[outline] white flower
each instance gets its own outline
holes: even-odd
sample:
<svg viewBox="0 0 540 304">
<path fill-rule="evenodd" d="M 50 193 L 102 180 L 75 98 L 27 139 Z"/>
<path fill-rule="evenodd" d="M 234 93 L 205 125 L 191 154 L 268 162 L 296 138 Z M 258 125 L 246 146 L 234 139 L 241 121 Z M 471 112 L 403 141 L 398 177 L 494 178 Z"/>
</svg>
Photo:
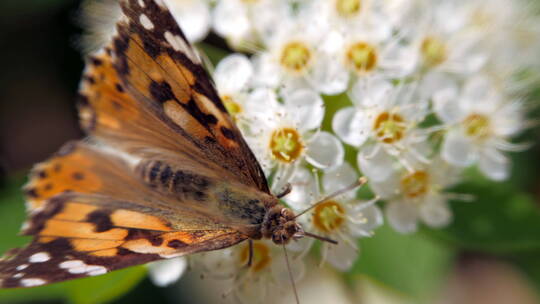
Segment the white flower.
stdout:
<svg viewBox="0 0 540 304">
<path fill-rule="evenodd" d="M 246 43 L 249 49 L 249 44 L 253 45 L 272 36 L 276 28 L 276 24 L 280 19 L 288 15 L 288 7 L 284 1 L 266 0 L 247 1 L 243 0 L 218 0 L 213 12 L 213 28 L 217 34 L 227 39 L 232 46 L 240 48 Z"/>
<path fill-rule="evenodd" d="M 179 280 L 187 268 L 188 263 L 186 257 L 179 257 L 153 262 L 148 264 L 149 272 L 149 276 L 152 282 L 157 286 L 164 287 L 172 284 Z"/>
<path fill-rule="evenodd" d="M 245 115 L 245 105 L 248 95 L 249 86 L 253 73 L 253 68 L 250 61 L 246 56 L 239 54 L 232 54 L 222 59 L 217 65 L 213 75 L 217 90 L 226 108 L 233 119 L 241 128 L 243 123 L 243 118 Z"/>
<path fill-rule="evenodd" d="M 417 230 L 418 221 L 421 221 L 427 225 L 436 228 L 443 227 L 449 224 L 452 218 L 451 212 L 447 204 L 447 201 L 450 195 L 443 192 L 443 190 L 459 181 L 459 177 L 460 170 L 439 159 L 434 159 L 429 165 L 423 166 L 419 166 L 411 170 L 407 170 L 402 167 L 394 169 L 385 181 L 377 182 L 373 180 L 370 184 L 371 188 L 383 199 L 387 202 L 385 209 L 385 214 L 390 225 L 397 231 L 403 233 L 411 233 Z"/>
<path fill-rule="evenodd" d="M 249 259 L 249 246 L 248 241 L 233 247 L 198 255 L 195 261 L 203 267 L 203 271 L 211 277 L 227 280 L 230 289 L 225 292 L 225 296 L 232 294 L 239 303 L 276 303 L 276 297 L 280 297 L 275 291 L 289 289 L 291 283 L 282 246 L 278 246 L 268 241 L 253 241 L 253 257 L 251 267 L 247 267 Z M 287 245 L 288 256 L 294 281 L 298 283 L 304 275 L 305 269 L 303 261 L 297 257 L 299 256 L 292 246 Z"/>
<path fill-rule="evenodd" d="M 422 152 L 426 148 L 418 144 L 427 140 L 428 130 L 421 130 L 417 126 L 426 116 L 428 108 L 428 101 L 416 97 L 414 84 L 393 86 L 390 82 L 380 79 L 368 78 L 359 80 L 352 89 L 350 95 L 355 106 L 343 108 L 336 113 L 332 122 L 334 132 L 345 142 L 353 146 L 358 147 L 370 142 L 369 148 L 360 149 L 358 156 L 358 161 L 363 173 L 370 179 L 379 180 L 384 180 L 392 169 L 396 159 L 409 168 L 417 161 L 427 162 Z"/>
<path fill-rule="evenodd" d="M 318 94 L 310 90 L 299 90 L 281 97 L 284 103 L 278 102 L 278 96 L 270 89 L 258 89 L 251 94 L 246 106 L 246 119 L 250 120 L 249 129 L 245 134 L 246 139 L 265 171 L 269 173 L 273 168 L 277 169 L 274 180 L 273 187 L 279 189 L 288 179 L 295 169 L 304 160 L 316 167 L 322 169 L 338 165 L 343 161 L 344 153 L 343 147 L 337 138 L 330 133 L 319 130 L 325 111 L 323 101 Z"/>
<path fill-rule="evenodd" d="M 209 4 L 207 0 L 164 0 L 171 13 L 178 23 L 189 41 L 192 42 L 198 42 L 204 39 L 207 35 L 210 29 L 210 25 L 211 21 Z"/>
<path fill-rule="evenodd" d="M 456 2 L 452 1 L 432 1 L 423 5 L 418 6 L 420 17 L 416 14 L 411 15 L 409 22 L 419 24 L 411 35 L 412 45 L 417 51 L 417 62 L 424 72 L 447 72 L 461 74 L 469 74 L 478 71 L 485 63 L 487 59 L 487 55 L 483 49 L 479 46 L 478 34 L 468 32 L 465 27 L 465 17 L 457 8 Z"/>
<path fill-rule="evenodd" d="M 380 78 L 387 79 L 403 77 L 413 72 L 416 67 L 415 61 L 410 58 L 415 56 L 415 50 L 402 44 L 395 38 L 388 39 L 387 35 L 381 35 L 379 31 L 374 31 L 367 27 L 361 27 L 355 31 L 340 35 L 334 32 L 330 36 L 326 47 L 320 49 L 318 63 L 313 70 L 310 80 L 313 87 L 318 87 L 321 92 L 328 94 L 335 94 L 343 92 L 348 86 L 352 79 L 373 76 Z"/>
<path fill-rule="evenodd" d="M 522 103 L 518 101 L 507 100 L 484 75 L 479 75 L 468 80 L 460 92 L 456 86 L 449 85 L 446 89 L 437 91 L 433 97 L 435 112 L 448 128 L 442 147 L 441 154 L 445 160 L 456 166 L 465 167 L 478 163 L 480 170 L 488 177 L 494 180 L 504 180 L 508 178 L 510 169 L 510 161 L 503 155 L 502 151 L 513 151 L 520 150 L 519 146 L 511 144 L 508 140 L 525 128 Z"/>
<path fill-rule="evenodd" d="M 390 8 L 397 3 L 389 3 L 398 1 L 389 0 L 385 1 L 375 0 L 323 0 L 321 1 L 313 1 L 314 5 L 310 6 L 307 14 L 315 15 L 318 20 L 325 26 L 332 30 L 338 31 L 341 33 L 351 33 L 352 29 L 357 30 L 365 27 L 369 27 L 377 31 L 379 36 L 383 34 L 386 38 L 392 34 L 392 27 L 394 24 L 390 21 L 397 18 L 397 11 Z"/>
<path fill-rule="evenodd" d="M 318 78 L 318 71 L 323 68 L 333 68 L 327 60 L 321 56 L 321 51 L 325 45 L 329 44 L 332 40 L 321 27 L 318 26 L 308 18 L 287 18 L 285 17 L 277 28 L 276 33 L 265 43 L 267 47 L 266 51 L 256 54 L 254 60 L 256 79 L 256 85 L 276 88 L 283 87 L 293 90 L 300 88 L 311 88 L 318 91 L 324 92 L 326 88 L 319 85 L 321 82 Z"/>
<path fill-rule="evenodd" d="M 356 239 L 360 237 L 368 237 L 372 235 L 372 231 L 382 224 L 382 213 L 374 204 L 377 199 L 369 201 L 360 201 L 355 198 L 356 191 L 352 190 L 327 200 L 319 204 L 307 214 L 299 217 L 299 221 L 303 224 L 304 230 L 339 241 L 337 245 L 324 242 L 321 249 L 322 262 L 328 262 L 340 271 L 348 271 L 358 258 L 359 250 Z M 357 175 L 353 168 L 347 162 L 324 172 L 322 184 L 324 192 L 319 194 L 317 182 L 306 173 L 301 170 L 296 171 L 300 178 L 292 177 L 291 184 L 294 190 L 298 185 L 306 190 L 314 191 L 313 195 L 307 197 L 294 195 L 285 197 L 285 199 L 296 211 L 301 212 L 310 206 L 315 200 L 309 198 L 321 199 L 326 195 L 346 188 L 357 180 Z M 309 243 L 304 247 L 309 248 Z"/>
<path fill-rule="evenodd" d="M 485 66 L 493 77 L 497 77 L 505 87 L 513 92 L 521 92 L 529 86 L 540 80 L 538 73 L 531 73 L 525 78 L 516 74 L 529 70 L 536 71 L 539 67 L 538 60 L 532 60 L 540 51 L 540 42 L 537 38 L 540 34 L 540 21 L 535 14 L 535 10 L 529 1 L 519 0 L 515 1 L 497 0 L 490 1 L 490 5 L 485 5 L 485 1 L 477 0 L 465 1 L 459 6 L 466 18 L 466 24 L 470 31 L 477 32 L 482 48 L 486 50 L 490 56 L 489 63 Z"/>
</svg>

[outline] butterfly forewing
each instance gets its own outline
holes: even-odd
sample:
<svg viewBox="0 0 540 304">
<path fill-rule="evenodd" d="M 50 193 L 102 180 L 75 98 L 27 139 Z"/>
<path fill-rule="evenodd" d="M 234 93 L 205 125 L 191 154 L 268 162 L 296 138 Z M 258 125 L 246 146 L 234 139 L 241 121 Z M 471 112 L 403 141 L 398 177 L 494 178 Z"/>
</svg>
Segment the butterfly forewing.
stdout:
<svg viewBox="0 0 540 304">
<path fill-rule="evenodd" d="M 125 16 L 118 22 L 118 33 L 107 47 L 90 57 L 81 82 L 79 108 L 81 124 L 90 137 L 87 141 L 67 144 L 51 159 L 35 167 L 25 188 L 29 218 L 22 232 L 35 238 L 24 248 L 10 251 L 0 262 L 0 287 L 30 287 L 75 278 L 102 274 L 116 269 L 160 259 L 231 246 L 248 238 L 261 238 L 260 227 L 267 210 L 276 204 L 276 199 L 270 195 L 263 172 L 227 113 L 197 55 L 162 2 L 158 0 L 126 0 L 120 2 Z"/>
</svg>

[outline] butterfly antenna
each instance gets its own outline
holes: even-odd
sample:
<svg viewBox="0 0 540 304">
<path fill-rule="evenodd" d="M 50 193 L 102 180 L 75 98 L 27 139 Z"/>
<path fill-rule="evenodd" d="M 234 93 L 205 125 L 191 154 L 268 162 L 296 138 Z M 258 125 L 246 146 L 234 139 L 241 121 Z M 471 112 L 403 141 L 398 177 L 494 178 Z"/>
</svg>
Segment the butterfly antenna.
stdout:
<svg viewBox="0 0 540 304">
<path fill-rule="evenodd" d="M 352 190 L 363 185 L 367 183 L 367 181 L 368 181 L 366 177 L 360 177 L 357 181 L 346 187 L 335 192 L 330 194 L 306 209 L 295 216 L 295 218 L 296 218 L 306 213 L 317 206 L 335 197 Z"/>
<path fill-rule="evenodd" d="M 323 236 L 317 235 L 309 232 L 305 232 L 304 230 L 303 235 L 307 237 L 311 237 L 318 240 L 330 243 L 336 245 L 338 244 L 338 242 L 332 239 Z"/>
<path fill-rule="evenodd" d="M 286 244 L 282 244 L 285 257 L 287 268 L 290 280 L 291 280 L 293 290 L 295 298 L 297 304 L 300 304 L 299 297 L 297 291 L 296 286 L 292 272 L 290 265 L 290 264 L 287 251 L 285 245 Z"/>
</svg>

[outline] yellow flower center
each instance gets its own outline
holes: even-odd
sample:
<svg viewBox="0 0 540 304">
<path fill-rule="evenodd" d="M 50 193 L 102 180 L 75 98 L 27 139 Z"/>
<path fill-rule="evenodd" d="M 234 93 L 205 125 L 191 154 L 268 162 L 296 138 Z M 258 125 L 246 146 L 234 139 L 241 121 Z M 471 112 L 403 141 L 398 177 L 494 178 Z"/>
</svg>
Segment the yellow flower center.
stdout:
<svg viewBox="0 0 540 304">
<path fill-rule="evenodd" d="M 393 114 L 388 112 L 384 112 L 379 114 L 375 120 L 374 126 L 374 130 L 379 140 L 385 143 L 393 143 L 402 139 L 404 135 L 406 128 L 404 120 L 399 114 Z"/>
<path fill-rule="evenodd" d="M 283 128 L 274 131 L 271 136 L 269 147 L 274 158 L 283 162 L 289 163 L 293 162 L 300 157 L 303 151 L 304 147 L 301 136 L 296 129 L 290 128 Z"/>
<path fill-rule="evenodd" d="M 253 254 L 252 258 L 251 271 L 258 272 L 265 269 L 269 265 L 271 261 L 270 248 L 266 244 L 259 242 L 253 242 Z M 249 261 L 250 250 L 249 249 L 249 245 L 245 245 L 242 249 L 240 253 L 240 261 L 241 265 L 247 265 Z"/>
<path fill-rule="evenodd" d="M 357 42 L 350 47 L 346 53 L 346 58 L 349 64 L 359 73 L 364 72 L 368 72 L 372 70 L 376 67 L 378 59 L 376 49 L 372 46 L 366 43 L 362 42 Z"/>
<path fill-rule="evenodd" d="M 301 42 L 290 42 L 286 44 L 281 53 L 281 64 L 286 68 L 292 71 L 297 72 L 301 72 L 305 70 L 308 66 L 312 58 L 312 54 L 310 48 Z"/>
<path fill-rule="evenodd" d="M 435 66 L 440 64 L 447 59 L 447 48 L 443 41 L 437 38 L 433 37 L 426 37 L 423 41 L 421 45 L 421 51 L 425 64 L 429 66 Z"/>
<path fill-rule="evenodd" d="M 477 114 L 471 114 L 462 122 L 465 128 L 465 132 L 468 136 L 480 139 L 485 138 L 490 132 L 490 122 L 489 118 L 483 115 Z"/>
<path fill-rule="evenodd" d="M 313 223 L 316 228 L 321 231 L 328 233 L 330 233 L 341 227 L 345 220 L 344 216 L 345 212 L 343 208 L 340 204 L 335 201 L 326 201 L 316 206 L 313 213 Z"/>
<path fill-rule="evenodd" d="M 231 96 L 226 95 L 221 97 L 222 100 L 226 109 L 233 119 L 235 121 L 237 120 L 237 116 L 242 112 L 243 112 L 243 108 L 237 103 L 233 100 Z"/>
<path fill-rule="evenodd" d="M 416 171 L 405 176 L 401 180 L 401 188 L 404 195 L 409 198 L 416 198 L 422 196 L 426 194 L 429 188 L 429 182 L 430 182 L 428 173 L 424 171 Z"/>
<path fill-rule="evenodd" d="M 361 0 L 337 0 L 336 3 L 336 9 L 339 15 L 343 16 L 344 17 L 350 17 L 355 15 L 359 13 L 362 7 L 362 5 Z"/>
</svg>

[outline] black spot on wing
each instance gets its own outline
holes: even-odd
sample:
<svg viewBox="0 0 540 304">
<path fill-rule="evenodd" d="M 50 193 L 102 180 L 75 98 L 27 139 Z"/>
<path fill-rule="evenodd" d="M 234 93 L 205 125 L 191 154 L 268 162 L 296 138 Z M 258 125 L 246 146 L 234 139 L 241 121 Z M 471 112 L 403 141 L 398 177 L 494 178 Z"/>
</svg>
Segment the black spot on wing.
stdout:
<svg viewBox="0 0 540 304">
<path fill-rule="evenodd" d="M 207 114 L 202 111 L 197 104 L 194 99 L 190 99 L 187 103 L 180 103 L 181 106 L 197 120 L 200 124 L 206 128 L 211 132 L 210 125 L 213 125 L 217 123 L 217 119 L 215 116 L 211 114 Z"/>
<path fill-rule="evenodd" d="M 167 244 L 167 246 L 172 248 L 176 249 L 188 246 L 189 245 L 177 239 L 173 239 L 175 240 L 170 240 Z"/>
<path fill-rule="evenodd" d="M 231 140 L 235 140 L 236 138 L 234 132 L 230 129 L 226 127 L 222 126 L 220 129 L 222 134 L 227 138 Z"/>
<path fill-rule="evenodd" d="M 149 86 L 149 90 L 154 100 L 159 102 L 161 103 L 165 102 L 169 100 L 177 100 L 175 96 L 169 83 L 168 83 L 164 81 L 160 82 L 152 81 L 151 82 Z"/>
<path fill-rule="evenodd" d="M 104 232 L 109 230 L 113 228 L 113 224 L 110 218 L 110 212 L 101 210 L 96 210 L 87 215 L 86 221 L 91 223 L 95 225 L 94 231 L 97 232 Z"/>
</svg>

